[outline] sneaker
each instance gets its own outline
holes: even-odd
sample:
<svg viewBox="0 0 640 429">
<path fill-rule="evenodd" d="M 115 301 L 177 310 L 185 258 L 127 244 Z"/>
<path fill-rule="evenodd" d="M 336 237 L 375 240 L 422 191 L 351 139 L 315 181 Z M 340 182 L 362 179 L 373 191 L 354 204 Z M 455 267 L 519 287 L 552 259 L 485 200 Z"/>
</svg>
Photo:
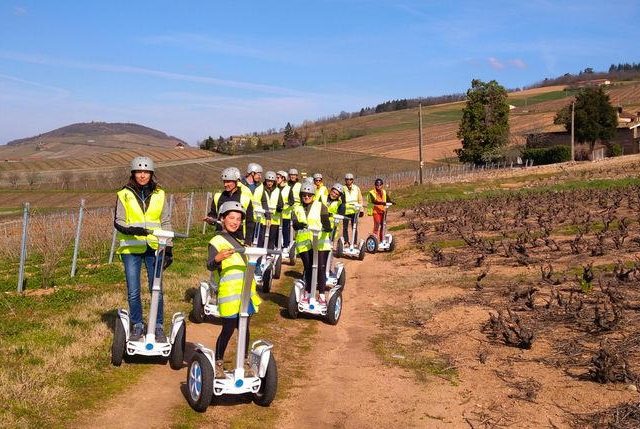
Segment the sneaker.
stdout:
<svg viewBox="0 0 640 429">
<path fill-rule="evenodd" d="M 324 293 L 320 293 L 318 297 L 318 298 L 317 302 L 322 305 L 326 305 L 327 302 L 326 301 L 325 295 Z"/>
<path fill-rule="evenodd" d="M 303 303 L 309 303 L 310 298 L 310 294 L 305 291 L 303 291 L 301 299 L 302 304 Z"/>
<path fill-rule="evenodd" d="M 144 334 L 144 325 L 140 323 L 141 324 L 136 324 L 134 325 L 129 338 L 130 341 L 139 341 L 143 338 Z"/>
<path fill-rule="evenodd" d="M 167 342 L 167 338 L 164 333 L 163 328 L 162 326 L 157 326 L 155 330 L 155 337 L 156 343 L 165 343 Z"/>
<path fill-rule="evenodd" d="M 248 358 L 246 359 L 245 360 L 244 365 L 245 377 L 254 377 L 255 375 L 255 374 L 250 364 L 250 362 Z"/>
<path fill-rule="evenodd" d="M 215 378 L 218 379 L 224 379 L 227 377 L 226 376 L 224 372 L 223 360 L 217 360 L 215 364 Z"/>
</svg>

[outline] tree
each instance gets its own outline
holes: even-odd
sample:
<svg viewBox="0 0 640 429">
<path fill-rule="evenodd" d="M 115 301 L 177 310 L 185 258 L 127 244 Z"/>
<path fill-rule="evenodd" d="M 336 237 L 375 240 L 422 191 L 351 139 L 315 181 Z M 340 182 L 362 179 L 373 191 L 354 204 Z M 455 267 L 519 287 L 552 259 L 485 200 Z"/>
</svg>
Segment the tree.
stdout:
<svg viewBox="0 0 640 429">
<path fill-rule="evenodd" d="M 467 102 L 462 113 L 462 117 L 457 135 L 462 141 L 462 148 L 455 150 L 461 162 L 471 162 L 478 163 L 490 161 L 501 157 L 501 149 L 507 145 L 509 136 L 509 106 L 507 102 L 507 90 L 494 80 L 487 83 L 474 78 L 471 88 L 467 92 Z"/>
<path fill-rule="evenodd" d="M 575 97 L 575 120 L 574 129 L 576 141 L 583 143 L 588 142 L 592 151 L 597 140 L 607 141 L 614 137 L 617 126 L 617 116 L 615 108 L 610 103 L 609 97 L 604 91 L 602 87 L 595 88 L 585 88 Z M 568 105 L 558 111 L 554 119 L 554 123 L 564 125 L 567 131 L 571 131 L 571 105 Z"/>
</svg>

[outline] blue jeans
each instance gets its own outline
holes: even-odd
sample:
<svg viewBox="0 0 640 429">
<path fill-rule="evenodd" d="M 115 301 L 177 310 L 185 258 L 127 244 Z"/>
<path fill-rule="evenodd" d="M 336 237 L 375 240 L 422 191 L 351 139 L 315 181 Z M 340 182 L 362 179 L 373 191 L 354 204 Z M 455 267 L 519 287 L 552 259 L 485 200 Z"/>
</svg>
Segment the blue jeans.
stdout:
<svg viewBox="0 0 640 429">
<path fill-rule="evenodd" d="M 142 263 L 144 261 L 147 273 L 149 290 L 151 291 L 153 280 L 153 273 L 156 259 L 154 250 L 148 247 L 144 254 L 122 254 L 121 256 L 124 266 L 126 280 L 127 284 L 130 321 L 134 325 L 143 323 L 140 278 Z M 160 293 L 156 323 L 156 326 L 163 326 L 163 295 L 161 290 Z M 158 267 L 160 271 L 163 267 Z"/>
<path fill-rule="evenodd" d="M 291 219 L 282 219 L 282 229 L 283 243 L 283 247 L 288 247 L 291 241 Z"/>
</svg>

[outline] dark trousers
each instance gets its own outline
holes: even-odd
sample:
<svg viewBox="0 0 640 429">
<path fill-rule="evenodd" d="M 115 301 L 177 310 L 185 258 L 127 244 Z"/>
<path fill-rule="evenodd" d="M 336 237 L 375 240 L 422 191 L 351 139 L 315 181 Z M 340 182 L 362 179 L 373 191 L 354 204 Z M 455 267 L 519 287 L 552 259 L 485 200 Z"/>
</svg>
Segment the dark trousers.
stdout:
<svg viewBox="0 0 640 429">
<path fill-rule="evenodd" d="M 317 286 L 318 293 L 324 293 L 326 286 L 326 267 L 329 251 L 318 251 L 318 263 Z M 308 250 L 297 255 L 303 261 L 304 272 L 305 290 L 310 293 L 311 290 L 313 257 L 313 250 Z"/>
<path fill-rule="evenodd" d="M 283 219 L 281 220 L 282 224 L 283 248 L 284 247 L 285 248 L 289 246 L 291 242 L 291 219 Z"/>
<path fill-rule="evenodd" d="M 355 220 L 358 215 L 358 213 L 354 213 L 354 214 L 345 215 L 343 222 L 343 236 L 345 241 L 348 242 L 352 242 L 349 238 L 349 233 L 351 229 L 350 227 L 349 229 L 349 220 L 351 223 L 351 227 L 355 222 Z M 357 241 L 357 230 L 356 233 L 354 237 L 353 238 L 353 242 L 356 243 Z"/>
<path fill-rule="evenodd" d="M 223 360 L 226 349 L 235 329 L 238 327 L 240 318 L 238 316 L 233 318 L 222 318 L 222 330 L 216 341 L 215 360 Z M 249 329 L 249 325 L 250 317 L 247 320 L 247 331 L 245 349 L 245 358 L 248 354 L 249 340 L 250 336 Z"/>
</svg>

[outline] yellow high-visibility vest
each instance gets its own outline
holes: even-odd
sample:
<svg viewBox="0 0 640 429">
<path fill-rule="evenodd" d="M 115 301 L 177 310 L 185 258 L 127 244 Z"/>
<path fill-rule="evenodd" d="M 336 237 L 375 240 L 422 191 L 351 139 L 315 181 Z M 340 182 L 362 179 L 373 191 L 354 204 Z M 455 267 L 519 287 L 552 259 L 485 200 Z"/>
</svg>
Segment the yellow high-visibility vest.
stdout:
<svg viewBox="0 0 640 429">
<path fill-rule="evenodd" d="M 299 204 L 301 203 L 300 194 L 302 183 L 300 182 L 296 182 L 291 188 L 291 192 L 293 192 L 294 205 L 295 204 Z"/>
<path fill-rule="evenodd" d="M 142 227 L 150 230 L 161 229 L 161 217 L 166 195 L 162 189 L 156 188 L 149 199 L 149 204 L 145 213 L 140 205 L 134 193 L 129 188 L 124 188 L 117 192 L 117 196 L 125 209 L 125 221 L 128 227 Z M 117 254 L 140 254 L 145 252 L 148 244 L 154 250 L 158 248 L 158 239 L 153 235 L 129 235 L 118 232 L 117 237 L 119 244 Z"/>
<path fill-rule="evenodd" d="M 241 304 L 242 290 L 244 283 L 244 278 L 247 267 L 246 262 L 240 253 L 235 252 L 229 257 L 221 261 L 221 267 L 213 272 L 215 282 L 219 285 L 218 294 L 218 309 L 221 317 L 228 317 L 236 315 L 240 312 Z M 234 245 L 227 240 L 222 234 L 217 234 L 209 242 L 218 252 L 228 249 L 233 249 Z M 251 301 L 256 312 L 262 302 L 256 291 L 256 284 L 254 279 L 252 279 L 251 290 Z"/>
<path fill-rule="evenodd" d="M 360 190 L 357 185 L 353 185 L 350 191 L 347 185 L 343 186 L 343 190 L 345 197 L 345 201 L 346 205 L 345 210 L 345 215 L 348 215 L 356 213 L 356 209 L 354 208 L 352 204 L 358 204 L 358 198 L 360 194 Z"/>
<path fill-rule="evenodd" d="M 373 203 L 377 200 L 378 196 L 376 191 L 377 190 L 374 189 L 370 190 L 367 196 L 368 198 L 367 213 L 370 217 L 373 213 L 375 207 Z M 387 197 L 386 190 L 382 189 L 382 201 L 386 203 L 387 201 Z M 386 206 L 378 206 L 378 209 L 382 211 L 386 210 Z"/>
<path fill-rule="evenodd" d="M 312 249 L 313 234 L 310 228 L 317 229 L 322 229 L 321 216 L 321 210 L 323 203 L 319 201 L 315 201 L 311 203 L 308 215 L 306 214 L 303 206 L 298 204 L 294 205 L 294 211 L 298 221 L 299 222 L 307 224 L 307 228 L 298 231 L 295 238 L 296 244 L 296 251 L 299 253 L 307 251 Z M 329 232 L 321 231 L 318 237 L 318 251 L 330 250 L 332 246 Z"/>
<path fill-rule="evenodd" d="M 269 209 L 271 212 L 271 225 L 280 225 L 281 213 L 276 212 L 277 203 L 280 196 L 280 190 L 277 186 L 272 190 L 271 194 L 267 194 L 267 201 Z"/>
<path fill-rule="evenodd" d="M 286 185 L 280 188 L 280 192 L 282 196 L 284 206 L 283 207 L 282 215 L 282 219 L 291 219 L 292 210 L 292 206 L 288 204 L 290 192 L 291 192 L 291 188 L 287 183 Z"/>
</svg>

